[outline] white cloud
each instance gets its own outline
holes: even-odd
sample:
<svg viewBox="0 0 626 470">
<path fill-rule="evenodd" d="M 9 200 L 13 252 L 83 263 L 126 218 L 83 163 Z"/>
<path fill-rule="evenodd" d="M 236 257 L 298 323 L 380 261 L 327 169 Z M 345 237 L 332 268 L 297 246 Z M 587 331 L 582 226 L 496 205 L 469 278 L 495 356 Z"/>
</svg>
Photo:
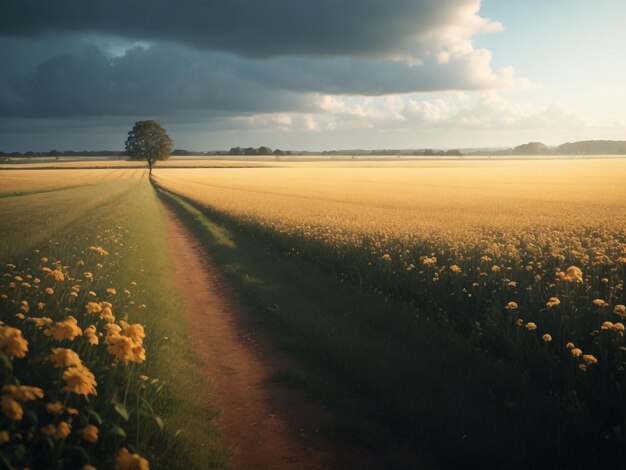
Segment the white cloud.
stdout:
<svg viewBox="0 0 626 470">
<path fill-rule="evenodd" d="M 501 94 L 493 92 L 484 92 L 473 96 L 463 93 L 453 93 L 427 99 L 415 94 L 365 98 L 350 96 L 322 95 L 317 97 L 318 112 L 314 114 L 258 114 L 235 122 L 246 122 L 269 129 L 286 132 L 303 131 L 366 129 L 397 130 L 459 129 L 464 130 L 547 130 L 580 129 L 594 127 L 594 123 L 582 113 L 574 108 L 558 103 L 542 106 L 515 102 L 505 99 Z"/>
</svg>

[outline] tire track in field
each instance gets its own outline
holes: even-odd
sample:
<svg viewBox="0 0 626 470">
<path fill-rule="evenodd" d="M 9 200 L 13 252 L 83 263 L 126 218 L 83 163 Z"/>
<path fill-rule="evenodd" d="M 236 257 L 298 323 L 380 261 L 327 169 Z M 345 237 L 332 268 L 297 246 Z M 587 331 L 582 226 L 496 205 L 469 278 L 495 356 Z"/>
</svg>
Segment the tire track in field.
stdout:
<svg viewBox="0 0 626 470">
<path fill-rule="evenodd" d="M 184 301 L 185 314 L 193 346 L 202 360 L 213 385 L 207 404 L 214 405 L 219 411 L 217 422 L 222 434 L 223 443 L 231 449 L 233 469 L 366 469 L 383 468 L 368 449 L 324 437 L 323 429 L 330 429 L 332 418 L 328 410 L 307 400 L 303 391 L 291 389 L 271 380 L 277 371 L 298 369 L 299 365 L 289 356 L 275 348 L 267 337 L 246 327 L 250 312 L 244 307 L 192 232 L 170 207 L 163 205 L 168 229 L 168 247 L 171 254 L 175 276 Z"/>
</svg>

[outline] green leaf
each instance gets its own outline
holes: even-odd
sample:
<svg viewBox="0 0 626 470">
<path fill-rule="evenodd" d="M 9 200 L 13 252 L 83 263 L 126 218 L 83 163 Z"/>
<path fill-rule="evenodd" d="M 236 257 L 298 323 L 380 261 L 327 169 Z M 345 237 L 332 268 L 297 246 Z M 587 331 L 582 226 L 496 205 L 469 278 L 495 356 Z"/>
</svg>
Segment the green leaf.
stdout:
<svg viewBox="0 0 626 470">
<path fill-rule="evenodd" d="M 93 410 L 89 410 L 88 415 L 100 426 L 102 425 L 103 421 L 101 417 L 97 412 Z"/>
<path fill-rule="evenodd" d="M 156 415 L 153 415 L 153 417 L 156 423 L 160 430 L 161 431 L 165 430 L 164 429 L 164 424 L 163 420 L 160 416 Z"/>
<path fill-rule="evenodd" d="M 127 435 L 123 428 L 114 424 L 110 424 L 109 427 L 108 432 L 109 434 L 118 436 L 122 438 L 122 439 L 126 439 Z"/>
<path fill-rule="evenodd" d="M 116 412 L 121 416 L 123 420 L 127 422 L 129 419 L 129 414 L 126 408 L 122 403 L 115 402 L 114 401 L 113 406 Z"/>
</svg>

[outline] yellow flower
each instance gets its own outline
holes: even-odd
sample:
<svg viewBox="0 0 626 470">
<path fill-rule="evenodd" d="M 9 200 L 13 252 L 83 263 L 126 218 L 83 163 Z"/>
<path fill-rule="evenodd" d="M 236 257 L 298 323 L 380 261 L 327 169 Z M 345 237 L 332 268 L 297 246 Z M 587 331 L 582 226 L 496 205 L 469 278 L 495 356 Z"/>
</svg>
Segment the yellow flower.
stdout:
<svg viewBox="0 0 626 470">
<path fill-rule="evenodd" d="M 581 371 L 586 372 L 587 370 L 587 366 L 584 364 L 579 364 L 579 366 L 578 366 Z"/>
<path fill-rule="evenodd" d="M 626 316 L 626 306 L 622 304 L 617 304 L 614 309 L 614 313 L 621 316 Z"/>
<path fill-rule="evenodd" d="M 457 274 L 462 272 L 462 269 L 457 265 L 451 265 L 449 268 L 452 272 L 457 273 Z"/>
<path fill-rule="evenodd" d="M 71 431 L 71 425 L 64 421 L 61 421 L 57 426 L 57 430 L 54 437 L 59 440 L 61 440 L 66 439 L 69 435 Z"/>
<path fill-rule="evenodd" d="M 609 305 L 602 299 L 595 299 L 594 301 L 593 299 L 593 304 L 600 307 L 605 307 Z"/>
<path fill-rule="evenodd" d="M 510 311 L 517 310 L 518 308 L 518 304 L 515 302 L 508 302 L 506 306 L 505 305 L 505 309 Z"/>
<path fill-rule="evenodd" d="M 583 359 L 587 365 L 592 365 L 597 364 L 598 360 L 593 355 L 589 354 L 586 354 L 582 356 Z"/>
<path fill-rule="evenodd" d="M 20 421 L 23 416 L 23 410 L 20 404 L 16 400 L 11 397 L 7 395 L 3 395 L 0 401 L 0 407 L 2 411 L 6 417 L 13 421 Z"/>
<path fill-rule="evenodd" d="M 58 415 L 64 414 L 63 413 L 65 409 L 64 405 L 59 401 L 54 401 L 56 402 L 47 403 L 46 405 L 46 409 L 48 413 Z"/>
<path fill-rule="evenodd" d="M 53 320 L 47 317 L 31 317 L 26 320 L 34 323 L 36 327 L 41 328 L 49 325 L 53 323 Z"/>
<path fill-rule="evenodd" d="M 69 367 L 73 367 L 80 366 L 82 363 L 80 358 L 78 354 L 74 351 L 70 349 L 62 348 L 52 348 L 52 354 L 48 355 L 45 360 L 53 364 L 54 367 L 58 368 Z"/>
<path fill-rule="evenodd" d="M 420 258 L 420 260 L 424 266 L 432 266 L 436 265 L 437 261 L 437 258 L 433 256 L 433 257 L 424 256 Z"/>
<path fill-rule="evenodd" d="M 92 465 L 86 465 L 82 467 L 81 470 L 97 470 L 95 466 L 94 468 Z"/>
<path fill-rule="evenodd" d="M 54 294 L 54 290 L 52 288 L 48 287 L 45 289 L 45 293 L 49 295 L 53 295 Z"/>
<path fill-rule="evenodd" d="M 68 316 L 66 319 L 60 322 L 57 322 L 53 325 L 49 327 L 43 332 L 48 336 L 52 336 L 55 340 L 59 341 L 67 339 L 70 340 L 74 340 L 74 338 L 82 334 L 82 330 L 77 325 L 77 320 L 72 316 Z"/>
<path fill-rule="evenodd" d="M 117 470 L 149 470 L 149 464 L 147 460 L 136 453 L 131 454 L 126 448 L 122 448 L 119 452 L 118 456 L 116 459 L 114 469 Z"/>
<path fill-rule="evenodd" d="M 115 288 L 108 288 L 107 287 L 106 292 L 112 295 L 116 295 L 117 292 Z"/>
<path fill-rule="evenodd" d="M 88 302 L 85 306 L 87 314 L 91 314 L 98 313 L 102 312 L 102 307 L 99 303 L 95 302 Z"/>
<path fill-rule="evenodd" d="M 614 326 L 612 322 L 608 321 L 604 321 L 601 327 L 602 330 L 608 330 L 613 329 Z"/>
<path fill-rule="evenodd" d="M 100 247 L 95 246 L 91 246 L 89 249 L 101 255 L 102 256 L 108 256 L 109 254 L 107 251 Z"/>
<path fill-rule="evenodd" d="M 97 335 L 97 331 L 95 326 L 94 325 L 90 325 L 86 328 L 85 328 L 83 332 L 85 337 L 87 338 L 89 344 L 94 345 L 98 345 L 99 343 L 99 339 Z"/>
<path fill-rule="evenodd" d="M 120 335 L 122 331 L 122 328 L 118 325 L 114 323 L 110 323 L 104 326 L 105 327 L 103 328 L 107 330 L 107 335 L 105 339 L 107 343 L 108 343 L 110 339 Z"/>
<path fill-rule="evenodd" d="M 43 390 L 41 388 L 28 386 L 18 385 L 5 385 L 2 389 L 2 391 L 11 395 L 13 399 L 23 402 L 35 400 L 39 398 L 43 398 L 44 394 Z"/>
<path fill-rule="evenodd" d="M 582 354 L 582 350 L 578 348 L 572 348 L 570 351 L 572 355 L 572 356 L 576 357 L 580 357 Z"/>
<path fill-rule="evenodd" d="M 532 322 L 528 322 L 524 327 L 530 331 L 534 330 L 538 327 L 537 326 L 536 324 Z"/>
<path fill-rule="evenodd" d="M 58 269 L 56 269 L 46 274 L 46 277 L 50 277 L 54 279 L 56 281 L 64 281 L 65 277 L 62 271 Z"/>
<path fill-rule="evenodd" d="M 67 438 L 71 432 L 71 425 L 64 421 L 61 421 L 56 427 L 53 423 L 41 428 L 42 434 L 53 438 L 57 440 L 63 440 Z"/>
<path fill-rule="evenodd" d="M 97 384 L 93 373 L 87 368 L 81 365 L 80 366 L 70 367 L 64 372 L 62 377 L 66 384 L 66 386 L 63 390 L 87 397 L 89 395 L 96 395 L 96 388 Z"/>
<path fill-rule="evenodd" d="M 543 341 L 546 342 L 551 342 L 552 340 L 552 338 L 550 334 L 544 334 L 542 337 Z"/>
<path fill-rule="evenodd" d="M 21 358 L 25 357 L 25 356 L 28 351 L 28 341 L 22 337 L 22 333 L 19 329 L 3 325 L 0 325 L 0 349 L 10 356 Z"/>
<path fill-rule="evenodd" d="M 568 282 L 572 282 L 583 283 L 583 274 L 581 269 L 575 266 L 570 266 L 565 273 L 558 271 L 557 275 L 559 279 Z"/>
<path fill-rule="evenodd" d="M 113 355 L 119 360 L 124 363 L 129 362 L 141 363 L 146 360 L 145 349 L 130 338 L 126 336 L 119 335 L 117 336 L 112 336 L 107 340 L 108 344 L 107 351 Z"/>
<path fill-rule="evenodd" d="M 552 308 L 557 307 L 561 303 L 559 299 L 556 297 L 551 297 L 547 303 L 546 302 L 546 306 L 549 308 Z"/>
<path fill-rule="evenodd" d="M 122 328 L 122 333 L 138 344 L 142 344 L 145 337 L 144 327 L 140 323 L 134 324 L 129 324 L 124 321 L 120 321 L 120 325 Z"/>
<path fill-rule="evenodd" d="M 4 444 L 10 440 L 10 437 L 8 432 L 3 430 L 4 431 L 0 431 L 0 445 Z"/>
<path fill-rule="evenodd" d="M 570 350 L 574 349 L 575 347 L 574 343 L 570 342 L 569 341 L 566 345 L 566 348 Z"/>
<path fill-rule="evenodd" d="M 97 427 L 93 425 L 88 425 L 80 431 L 81 436 L 87 441 L 93 444 L 97 442 L 98 438 L 98 433 L 99 431 Z"/>
<path fill-rule="evenodd" d="M 91 279 L 93 278 L 93 274 L 90 272 L 84 272 L 83 274 L 86 279 Z"/>
</svg>

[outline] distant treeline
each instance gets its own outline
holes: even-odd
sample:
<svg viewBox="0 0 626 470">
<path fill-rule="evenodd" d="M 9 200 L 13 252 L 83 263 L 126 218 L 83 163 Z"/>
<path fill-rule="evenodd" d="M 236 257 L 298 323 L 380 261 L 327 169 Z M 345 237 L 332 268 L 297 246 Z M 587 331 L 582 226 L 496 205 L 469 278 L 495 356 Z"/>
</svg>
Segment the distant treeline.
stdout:
<svg viewBox="0 0 626 470">
<path fill-rule="evenodd" d="M 491 150 L 476 152 L 471 152 L 472 155 L 529 155 L 626 155 L 626 141 L 598 140 L 591 140 L 587 141 L 568 142 L 555 147 L 549 147 L 545 144 L 540 142 L 531 142 L 508 149 Z"/>
<path fill-rule="evenodd" d="M 172 155 L 177 156 L 271 156 L 278 158 L 285 156 L 313 156 L 318 155 L 331 156 L 347 156 L 355 158 L 359 156 L 449 156 L 478 155 L 508 156 L 527 155 L 626 155 L 626 141 L 598 140 L 587 140 L 589 141 L 568 142 L 555 147 L 550 147 L 540 142 L 531 142 L 511 148 L 488 149 L 464 149 L 384 149 L 374 150 L 358 149 L 319 151 L 307 151 L 272 149 L 266 146 L 256 147 L 234 147 L 228 150 L 213 150 L 204 152 L 179 149 L 173 150 Z M 50 157 L 95 157 L 124 158 L 128 155 L 123 151 L 112 151 L 108 150 L 92 151 L 51 150 L 46 152 L 0 152 L 0 162 L 10 157 L 25 158 Z"/>
<path fill-rule="evenodd" d="M 40 152 L 27 151 L 29 152 L 6 152 L 0 151 L 0 157 L 20 157 L 24 158 L 39 157 L 81 157 L 85 156 L 92 157 L 123 157 L 127 154 L 123 151 L 112 151 L 108 150 L 90 151 L 85 150 L 81 151 L 77 151 L 67 150 L 63 151 L 53 150 Z"/>
</svg>

